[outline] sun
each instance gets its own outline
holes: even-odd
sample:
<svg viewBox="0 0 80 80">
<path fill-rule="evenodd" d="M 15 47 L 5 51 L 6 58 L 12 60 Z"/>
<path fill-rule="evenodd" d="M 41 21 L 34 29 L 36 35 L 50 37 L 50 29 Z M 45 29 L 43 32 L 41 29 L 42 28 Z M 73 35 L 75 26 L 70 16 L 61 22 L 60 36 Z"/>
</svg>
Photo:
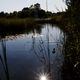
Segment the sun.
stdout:
<svg viewBox="0 0 80 80">
<path fill-rule="evenodd" d="M 47 77 L 44 75 L 43 74 L 40 78 L 40 80 L 47 80 Z"/>
<path fill-rule="evenodd" d="M 46 73 L 42 72 L 38 72 L 40 73 L 37 73 L 35 79 L 38 80 L 50 80 L 51 79 L 49 74 L 45 72 Z"/>
</svg>

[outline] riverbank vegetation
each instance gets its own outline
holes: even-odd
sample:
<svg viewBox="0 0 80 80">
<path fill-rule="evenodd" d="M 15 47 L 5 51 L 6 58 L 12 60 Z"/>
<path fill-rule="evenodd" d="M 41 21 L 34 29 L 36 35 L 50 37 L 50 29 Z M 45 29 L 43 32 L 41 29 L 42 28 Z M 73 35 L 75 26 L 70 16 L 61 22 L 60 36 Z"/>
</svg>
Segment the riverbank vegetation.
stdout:
<svg viewBox="0 0 80 80">
<path fill-rule="evenodd" d="M 36 4 L 29 6 L 31 7 L 26 7 L 22 9 L 23 10 L 16 12 L 18 11 L 15 11 L 11 13 L 0 12 L 0 32 L 9 32 L 13 31 L 11 32 L 15 31 L 13 32 L 25 29 L 27 29 L 27 27 L 28 25 L 31 29 L 33 25 L 34 26 L 38 26 L 37 25 L 46 23 L 57 24 L 61 23 L 62 17 L 62 15 L 66 12 L 61 12 L 53 13 L 49 11 L 46 11 L 42 9 L 41 8 L 39 3 L 36 3 Z"/>
<path fill-rule="evenodd" d="M 62 19 L 62 17 L 65 12 L 61 12 L 53 13 L 49 11 L 46 11 L 42 9 L 41 8 L 39 3 L 36 3 L 36 4 L 29 6 L 31 7 L 27 7 L 23 8 L 21 11 L 15 11 L 11 13 L 0 12 L 0 25 L 2 26 L 12 24 L 16 25 L 23 24 L 30 24 L 28 23 L 33 24 L 38 22 L 39 23 L 48 23 L 46 22 L 53 23 L 60 23 Z"/>
<path fill-rule="evenodd" d="M 79 23 L 80 19 L 80 13 L 79 15 L 80 11 L 80 7 L 79 3 L 80 5 L 80 0 L 75 0 L 77 1 L 73 0 L 65 0 L 68 7 L 67 11 L 66 12 L 66 17 L 65 18 L 66 24 L 64 24 L 64 21 L 63 23 L 65 26 L 64 29 L 68 35 L 65 45 L 65 50 L 64 48 L 65 52 L 64 57 L 65 55 L 64 61 L 65 59 L 64 63 L 63 68 L 62 66 L 63 70 L 62 73 L 63 73 L 62 77 L 63 75 L 63 80 L 80 80 L 80 21 Z"/>
<path fill-rule="evenodd" d="M 32 5 L 29 7 L 25 7 L 20 11 L 15 11 L 11 13 L 0 12 L 0 18 L 8 18 L 6 19 L 13 18 L 22 18 L 20 19 L 25 18 L 46 18 L 52 16 L 52 12 L 48 11 L 46 11 L 42 9 L 41 8 L 39 3 L 35 3 L 37 4 Z"/>
</svg>

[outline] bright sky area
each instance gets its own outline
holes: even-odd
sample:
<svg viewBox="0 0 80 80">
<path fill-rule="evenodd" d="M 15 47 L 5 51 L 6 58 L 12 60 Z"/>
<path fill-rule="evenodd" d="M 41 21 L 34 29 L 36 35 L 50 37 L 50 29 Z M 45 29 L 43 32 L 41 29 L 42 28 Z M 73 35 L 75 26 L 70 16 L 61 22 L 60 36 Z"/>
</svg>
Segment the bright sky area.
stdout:
<svg viewBox="0 0 80 80">
<path fill-rule="evenodd" d="M 24 7 L 28 7 L 33 4 L 38 3 L 40 3 L 42 9 L 46 10 L 46 0 L 0 0 L 0 13 L 1 11 L 8 12 L 19 11 L 23 9 Z M 60 11 L 64 11 L 65 9 L 66 8 L 67 8 L 65 4 L 66 3 L 62 1 L 64 0 L 47 0 L 48 7 L 48 11 L 57 12 L 59 10 Z"/>
</svg>

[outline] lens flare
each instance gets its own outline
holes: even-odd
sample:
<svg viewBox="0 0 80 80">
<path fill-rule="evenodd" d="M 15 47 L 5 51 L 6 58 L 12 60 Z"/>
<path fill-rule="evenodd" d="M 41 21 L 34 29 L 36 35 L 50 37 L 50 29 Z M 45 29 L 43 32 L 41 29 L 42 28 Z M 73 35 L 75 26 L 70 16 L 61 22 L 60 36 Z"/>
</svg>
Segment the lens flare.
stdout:
<svg viewBox="0 0 80 80">
<path fill-rule="evenodd" d="M 41 71 L 43 72 L 38 71 L 40 72 L 36 72 L 36 75 L 35 80 L 51 80 L 50 74 L 46 72 Z"/>
<path fill-rule="evenodd" d="M 39 75 L 39 80 L 50 80 L 49 74 L 45 73 L 43 73 Z"/>
<path fill-rule="evenodd" d="M 46 75 L 42 75 L 40 78 L 40 80 L 47 80 L 47 76 Z"/>
</svg>

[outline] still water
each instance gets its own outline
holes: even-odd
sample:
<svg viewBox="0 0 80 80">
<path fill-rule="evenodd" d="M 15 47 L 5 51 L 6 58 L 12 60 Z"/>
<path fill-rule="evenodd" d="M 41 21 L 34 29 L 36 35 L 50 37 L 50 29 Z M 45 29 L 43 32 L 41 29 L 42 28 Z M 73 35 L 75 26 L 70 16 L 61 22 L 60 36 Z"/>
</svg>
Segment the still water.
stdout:
<svg viewBox="0 0 80 80">
<path fill-rule="evenodd" d="M 36 29 L 36 28 L 29 31 L 27 31 L 27 30 L 23 33 L 12 35 L 8 35 L 4 37 L 6 38 L 1 38 L 0 41 L 0 80 L 39 80 L 39 75 L 44 74 L 51 74 L 49 75 L 50 79 L 57 80 L 61 80 L 61 67 L 63 63 L 64 59 L 63 52 L 64 38 L 64 34 L 62 30 L 57 26 L 55 25 L 45 24 L 40 26 L 43 26 L 38 29 Z"/>
</svg>

